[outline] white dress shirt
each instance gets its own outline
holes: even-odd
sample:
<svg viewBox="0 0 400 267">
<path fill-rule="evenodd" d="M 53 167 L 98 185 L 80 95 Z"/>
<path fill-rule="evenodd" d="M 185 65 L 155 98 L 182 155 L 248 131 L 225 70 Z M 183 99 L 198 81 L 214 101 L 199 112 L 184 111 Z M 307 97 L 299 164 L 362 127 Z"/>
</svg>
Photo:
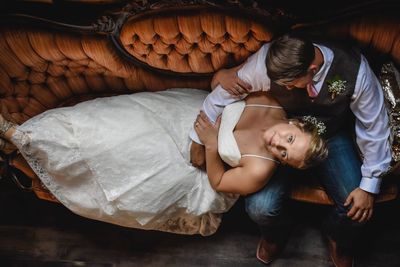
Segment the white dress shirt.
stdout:
<svg viewBox="0 0 400 267">
<path fill-rule="evenodd" d="M 387 112 L 384 105 L 384 100 L 381 86 L 377 78 L 371 69 L 365 57 L 361 55 L 361 62 L 350 107 L 356 118 L 355 126 L 356 140 L 363 157 L 363 162 L 361 168 L 362 178 L 359 187 L 368 192 L 376 194 L 380 191 L 381 178 L 378 177 L 389 169 L 391 158 L 391 153 L 389 141 L 389 136 L 390 132 L 389 128 Z M 238 77 L 252 86 L 252 91 L 269 91 L 271 82 L 266 71 L 265 60 L 267 52 L 269 48 L 269 42 L 261 47 L 258 51 L 248 58 L 246 62 L 237 72 Z M 237 97 L 231 95 L 219 85 L 208 95 L 204 102 L 202 110 L 206 113 L 211 122 L 215 122 L 225 106 L 238 100 L 245 98 L 247 94 Z M 324 62 L 317 74 L 313 77 L 315 89 L 320 92 L 326 76 L 330 68 L 335 54 L 327 47 L 321 45 L 313 44 L 319 48 L 322 53 L 324 58 Z M 193 128 L 190 135 L 193 141 L 201 144 L 196 133 Z"/>
</svg>

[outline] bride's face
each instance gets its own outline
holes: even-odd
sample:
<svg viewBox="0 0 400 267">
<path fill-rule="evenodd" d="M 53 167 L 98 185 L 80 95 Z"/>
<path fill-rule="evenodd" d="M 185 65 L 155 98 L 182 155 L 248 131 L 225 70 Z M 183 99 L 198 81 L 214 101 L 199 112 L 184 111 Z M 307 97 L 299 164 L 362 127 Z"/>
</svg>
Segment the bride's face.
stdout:
<svg viewBox="0 0 400 267">
<path fill-rule="evenodd" d="M 280 123 L 275 125 L 264 132 L 263 137 L 267 150 L 280 161 L 285 164 L 288 164 L 294 167 L 301 167 L 304 161 L 309 145 L 311 141 L 311 136 L 303 131 L 297 126 L 288 122 Z"/>
</svg>

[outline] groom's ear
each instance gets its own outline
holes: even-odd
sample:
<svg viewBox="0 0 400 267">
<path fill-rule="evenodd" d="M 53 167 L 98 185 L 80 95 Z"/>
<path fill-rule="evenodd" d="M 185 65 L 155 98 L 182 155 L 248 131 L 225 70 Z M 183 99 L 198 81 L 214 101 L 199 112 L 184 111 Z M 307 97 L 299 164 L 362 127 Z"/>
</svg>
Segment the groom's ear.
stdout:
<svg viewBox="0 0 400 267">
<path fill-rule="evenodd" d="M 309 71 L 311 71 L 314 76 L 318 71 L 319 66 L 316 64 L 311 64 L 309 67 Z"/>
</svg>

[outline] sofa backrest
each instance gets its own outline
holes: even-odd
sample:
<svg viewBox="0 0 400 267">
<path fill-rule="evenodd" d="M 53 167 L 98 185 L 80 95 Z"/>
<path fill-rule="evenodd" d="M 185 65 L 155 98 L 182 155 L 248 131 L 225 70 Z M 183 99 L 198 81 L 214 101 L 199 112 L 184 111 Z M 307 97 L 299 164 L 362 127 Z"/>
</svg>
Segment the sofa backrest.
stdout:
<svg viewBox="0 0 400 267">
<path fill-rule="evenodd" d="M 274 36 L 293 29 L 319 34 L 326 37 L 334 37 L 358 44 L 368 53 L 375 55 L 384 55 L 392 59 L 398 65 L 400 61 L 400 40 L 398 16 L 372 14 L 367 12 L 352 16 L 335 18 L 325 21 L 303 23 L 279 9 L 240 4 L 240 1 L 160 1 L 150 4 L 145 1 L 134 1 L 122 8 L 108 12 L 90 25 L 76 25 L 64 22 L 62 18 L 55 20 L 23 15 L 2 15 L 0 22 L 0 92 L 1 103 L 6 105 L 14 119 L 20 123 L 46 110 L 61 106 L 72 105 L 81 101 L 97 97 L 141 91 L 154 91 L 177 87 L 201 88 L 209 91 L 209 83 L 213 73 L 221 68 L 234 66 L 241 63 L 264 43 L 270 41 Z"/>
</svg>

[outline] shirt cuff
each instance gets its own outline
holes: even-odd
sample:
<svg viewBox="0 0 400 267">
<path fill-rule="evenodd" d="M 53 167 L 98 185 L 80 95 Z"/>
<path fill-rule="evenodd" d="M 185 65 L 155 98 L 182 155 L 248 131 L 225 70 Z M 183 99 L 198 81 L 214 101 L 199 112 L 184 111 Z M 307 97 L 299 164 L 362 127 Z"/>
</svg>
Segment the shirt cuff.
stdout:
<svg viewBox="0 0 400 267">
<path fill-rule="evenodd" d="M 380 187 L 382 180 L 381 178 L 377 178 L 375 177 L 369 178 L 363 177 L 361 180 L 359 187 L 363 190 L 374 194 L 378 194 L 380 191 Z"/>
<path fill-rule="evenodd" d="M 196 132 L 193 127 L 192 127 L 190 131 L 189 135 L 192 141 L 193 141 L 199 144 L 203 145 L 203 144 L 200 140 Z"/>
</svg>

